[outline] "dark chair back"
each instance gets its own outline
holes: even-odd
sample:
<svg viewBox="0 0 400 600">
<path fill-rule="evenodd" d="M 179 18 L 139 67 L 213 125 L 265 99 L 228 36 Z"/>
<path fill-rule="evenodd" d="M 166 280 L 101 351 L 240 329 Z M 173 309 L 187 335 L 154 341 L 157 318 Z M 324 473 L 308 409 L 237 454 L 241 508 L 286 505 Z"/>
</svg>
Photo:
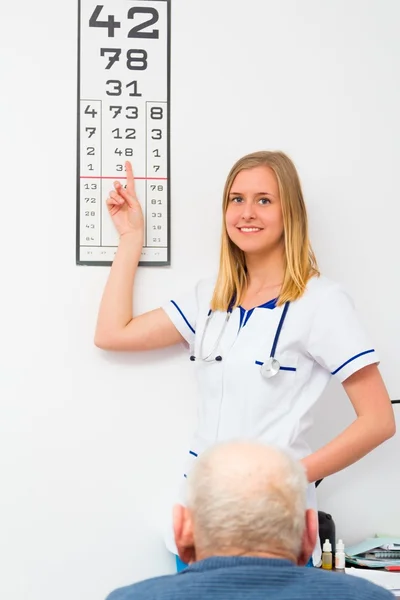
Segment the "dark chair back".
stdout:
<svg viewBox="0 0 400 600">
<path fill-rule="evenodd" d="M 319 531 L 319 535 L 321 546 L 321 550 L 326 538 L 330 541 L 332 548 L 332 554 L 335 555 L 336 545 L 336 535 L 335 524 L 333 519 L 331 515 L 327 513 L 322 511 L 318 511 Z"/>
</svg>

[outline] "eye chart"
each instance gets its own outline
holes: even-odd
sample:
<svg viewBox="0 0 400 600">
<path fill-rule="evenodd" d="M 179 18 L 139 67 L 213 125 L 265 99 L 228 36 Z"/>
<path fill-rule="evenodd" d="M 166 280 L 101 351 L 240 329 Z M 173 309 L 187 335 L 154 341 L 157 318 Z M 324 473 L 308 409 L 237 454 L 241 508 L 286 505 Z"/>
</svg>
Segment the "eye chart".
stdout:
<svg viewBox="0 0 400 600">
<path fill-rule="evenodd" d="M 97 4 L 95 0 L 79 0 L 78 97 L 77 227 L 76 262 L 80 265 L 111 265 L 118 245 L 118 234 L 107 211 L 106 200 L 116 179 L 126 185 L 125 161 L 129 160 L 133 167 L 137 195 L 142 207 L 145 220 L 144 242 L 140 265 L 168 265 L 170 260 L 169 126 L 170 70 L 170 0 L 104 0 L 103 4 Z"/>
</svg>

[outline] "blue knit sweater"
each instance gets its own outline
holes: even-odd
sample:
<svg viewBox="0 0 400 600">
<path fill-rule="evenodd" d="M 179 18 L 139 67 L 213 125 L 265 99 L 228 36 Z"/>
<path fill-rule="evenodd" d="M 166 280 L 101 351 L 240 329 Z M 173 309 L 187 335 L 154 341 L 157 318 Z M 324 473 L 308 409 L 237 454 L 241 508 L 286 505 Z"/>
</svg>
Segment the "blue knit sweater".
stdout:
<svg viewBox="0 0 400 600">
<path fill-rule="evenodd" d="M 163 576 L 147 580 L 116 590 L 108 596 L 107 600 L 255 600 L 393 600 L 394 596 L 388 591 L 360 578 L 342 573 L 324 571 L 320 569 L 299 567 L 286 560 L 249 557 L 212 557 L 193 564 L 179 574 Z"/>
</svg>

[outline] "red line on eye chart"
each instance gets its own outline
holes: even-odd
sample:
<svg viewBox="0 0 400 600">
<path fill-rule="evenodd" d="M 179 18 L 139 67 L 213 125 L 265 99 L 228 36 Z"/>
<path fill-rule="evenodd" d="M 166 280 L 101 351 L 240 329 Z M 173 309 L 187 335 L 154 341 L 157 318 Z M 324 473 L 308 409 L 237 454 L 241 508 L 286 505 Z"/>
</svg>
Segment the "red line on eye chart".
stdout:
<svg viewBox="0 0 400 600">
<path fill-rule="evenodd" d="M 127 177 L 125 176 L 114 176 L 116 177 L 110 176 L 86 176 L 82 175 L 81 174 L 80 179 L 127 179 Z M 136 180 L 168 180 L 168 178 L 166 177 L 142 177 L 134 176 L 135 181 Z"/>
</svg>

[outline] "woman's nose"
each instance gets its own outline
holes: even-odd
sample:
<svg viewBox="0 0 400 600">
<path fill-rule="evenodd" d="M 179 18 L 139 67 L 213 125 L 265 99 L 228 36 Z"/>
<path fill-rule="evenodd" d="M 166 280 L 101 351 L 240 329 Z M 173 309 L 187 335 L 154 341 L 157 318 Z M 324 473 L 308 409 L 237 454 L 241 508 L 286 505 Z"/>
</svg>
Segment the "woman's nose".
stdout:
<svg viewBox="0 0 400 600">
<path fill-rule="evenodd" d="M 252 219 L 255 218 L 255 210 L 254 203 L 250 201 L 249 202 L 245 202 L 243 205 L 242 218 L 246 220 Z"/>
</svg>

